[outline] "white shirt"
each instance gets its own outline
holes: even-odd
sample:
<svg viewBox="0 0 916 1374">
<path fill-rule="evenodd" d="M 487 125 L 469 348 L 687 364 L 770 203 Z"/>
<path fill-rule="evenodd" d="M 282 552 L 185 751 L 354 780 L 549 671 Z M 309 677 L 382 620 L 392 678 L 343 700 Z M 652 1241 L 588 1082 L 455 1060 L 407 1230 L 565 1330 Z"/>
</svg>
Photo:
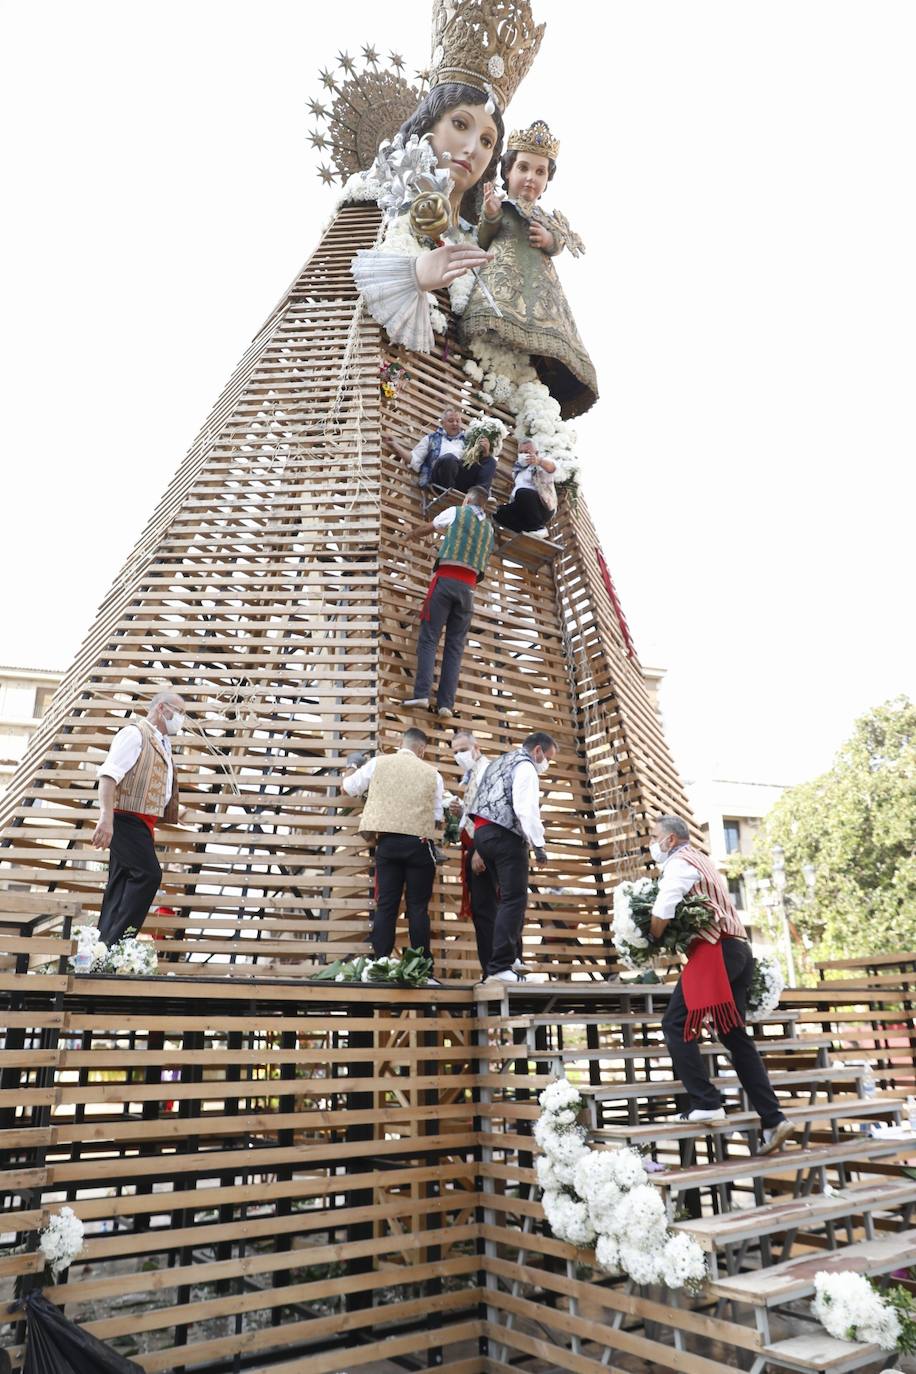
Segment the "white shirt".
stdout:
<svg viewBox="0 0 916 1374">
<path fill-rule="evenodd" d="M 439 454 L 440 458 L 452 455 L 462 459 L 466 442 L 462 436 L 451 437 L 443 435 Z M 432 435 L 425 435 L 411 452 L 410 467 L 415 472 L 419 472 L 427 456 Z"/>
<path fill-rule="evenodd" d="M 460 506 L 452 506 L 445 509 L 435 516 L 432 522 L 435 529 L 442 530 L 449 528 L 455 519 Z M 487 519 L 486 513 L 477 506 L 472 505 L 468 507 L 481 522 Z"/>
<path fill-rule="evenodd" d="M 520 489 L 537 489 L 536 475 L 539 470 L 537 466 L 527 463 L 523 459 L 518 458 L 513 468 L 514 483 L 512 491 L 512 495 Z M 555 471 L 549 473 L 545 468 L 539 469 L 549 481 L 555 481 L 556 475 Z"/>
<path fill-rule="evenodd" d="M 106 758 L 97 771 L 97 778 L 105 776 L 113 778 L 116 783 L 120 783 L 123 778 L 139 759 L 142 746 L 142 733 L 136 725 L 128 724 L 119 730 L 112 741 Z M 173 783 L 173 771 L 170 738 L 157 730 L 167 761 L 166 790 L 166 797 L 170 797 Z"/>
<path fill-rule="evenodd" d="M 375 755 L 351 775 L 342 778 L 342 788 L 351 796 L 361 796 L 367 791 L 376 767 L 379 755 Z M 434 817 L 437 822 L 442 822 L 444 815 L 444 784 L 441 774 L 436 770 L 436 784 Z M 402 747 L 397 752 L 413 753 L 413 751 Z"/>
<path fill-rule="evenodd" d="M 672 919 L 677 905 L 697 882 L 699 875 L 698 870 L 678 855 L 678 849 L 671 851 L 661 865 L 662 871 L 658 893 L 652 909 L 652 915 L 666 921 Z"/>
<path fill-rule="evenodd" d="M 544 830 L 539 811 L 539 776 L 535 767 L 524 768 L 520 765 L 515 768 L 513 780 L 512 805 L 529 845 L 533 849 L 543 848 L 544 843 Z"/>
</svg>

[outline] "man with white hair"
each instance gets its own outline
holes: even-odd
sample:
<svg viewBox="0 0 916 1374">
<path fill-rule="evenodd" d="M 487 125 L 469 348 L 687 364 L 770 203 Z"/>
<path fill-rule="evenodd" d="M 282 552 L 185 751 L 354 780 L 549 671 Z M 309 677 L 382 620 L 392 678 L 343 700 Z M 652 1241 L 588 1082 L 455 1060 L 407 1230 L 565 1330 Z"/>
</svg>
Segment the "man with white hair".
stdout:
<svg viewBox="0 0 916 1374">
<path fill-rule="evenodd" d="M 474 465 L 464 463 L 465 441 L 462 412 L 457 406 L 448 405 L 441 413 L 439 426 L 433 431 L 423 436 L 413 449 L 409 450 L 390 434 L 384 436 L 392 451 L 418 474 L 418 483 L 421 489 L 431 485 L 466 492 L 473 486 L 480 485 L 489 491 L 496 468 L 496 458 L 489 452 L 489 440 L 485 446 L 487 450 Z"/>
<path fill-rule="evenodd" d="M 90 843 L 97 849 L 110 849 L 108 879 L 100 910 L 99 936 L 107 946 L 117 942 L 130 927 L 140 931 L 162 877 L 154 842 L 157 821 L 173 823 L 178 819 L 179 801 L 170 740 L 181 732 L 185 716 L 183 698 L 173 691 L 162 691 L 152 699 L 145 717 L 135 717 L 118 731 L 97 774 L 99 781 L 99 817 Z"/>
<path fill-rule="evenodd" d="M 650 939 L 659 940 L 680 901 L 689 893 L 703 900 L 715 917 L 713 924 L 694 939 L 687 952 L 687 962 L 662 1020 L 662 1029 L 676 1072 L 689 1098 L 690 1109 L 683 1119 L 697 1123 L 725 1120 L 722 1095 L 711 1082 L 696 1041 L 707 1019 L 713 1023 L 750 1102 L 761 1118 L 763 1140 L 758 1153 L 767 1154 L 778 1150 L 795 1128 L 782 1111 L 754 1041 L 745 1028 L 746 1007 L 755 961 L 744 928 L 721 875 L 708 858 L 690 845 L 689 828 L 682 818 L 665 815 L 655 820 L 650 851 L 662 874 L 651 920 Z"/>
</svg>

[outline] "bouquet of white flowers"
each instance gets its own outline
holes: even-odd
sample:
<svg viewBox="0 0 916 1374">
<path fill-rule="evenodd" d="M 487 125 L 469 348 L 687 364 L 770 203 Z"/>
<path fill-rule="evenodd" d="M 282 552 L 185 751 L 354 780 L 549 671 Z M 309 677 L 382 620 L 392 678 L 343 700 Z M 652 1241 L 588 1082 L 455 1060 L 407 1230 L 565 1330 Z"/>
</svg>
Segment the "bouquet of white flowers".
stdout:
<svg viewBox="0 0 916 1374">
<path fill-rule="evenodd" d="M 849 1271 L 835 1273 L 820 1271 L 815 1276 L 815 1297 L 812 1304 L 812 1312 L 829 1333 L 837 1339 L 873 1343 L 885 1350 L 896 1350 L 908 1354 L 916 1351 L 916 1308 L 909 1293 L 900 1286 L 894 1286 L 881 1293 L 866 1276 Z"/>
<path fill-rule="evenodd" d="M 631 969 L 650 963 L 659 954 L 686 953 L 691 942 L 699 933 L 715 924 L 715 914 L 701 898 L 688 896 L 677 903 L 674 916 L 668 923 L 660 941 L 652 942 L 649 937 L 653 906 L 660 886 L 657 881 L 644 876 L 634 882 L 622 882 L 614 890 L 612 934 L 615 947 L 624 965 Z"/>
<path fill-rule="evenodd" d="M 158 956 L 153 941 L 147 937 L 138 937 L 135 929 L 131 927 L 120 940 L 110 947 L 107 951 L 93 966 L 93 971 L 121 974 L 132 976 L 150 976 L 156 973 L 158 968 Z M 100 942 L 100 949 L 106 949 Z"/>
<path fill-rule="evenodd" d="M 761 1019 L 771 1014 L 778 1005 L 785 984 L 781 969 L 777 961 L 770 957 L 755 958 L 753 973 L 747 1001 L 747 1019 L 752 1021 Z"/>
<path fill-rule="evenodd" d="M 472 466 L 479 461 L 480 438 L 486 438 L 490 443 L 490 456 L 495 458 L 499 453 L 507 433 L 507 427 L 496 417 L 483 416 L 472 420 L 465 430 L 465 446 L 461 461 L 467 466 Z"/>
<path fill-rule="evenodd" d="M 432 961 L 423 951 L 407 948 L 401 957 L 387 956 L 362 956 L 349 960 L 337 960 L 311 975 L 314 979 L 323 981 L 404 984 L 422 987 L 432 974 Z"/>
<path fill-rule="evenodd" d="M 623 1272 L 639 1284 L 661 1283 L 673 1288 L 684 1287 L 696 1292 L 707 1274 L 703 1252 L 690 1235 L 669 1231 L 663 1195 L 649 1181 L 643 1157 L 629 1146 L 597 1151 L 588 1148 L 585 1132 L 577 1120 L 583 1102 L 577 1089 L 564 1077 L 549 1085 L 539 1097 L 542 1113 L 534 1127 L 534 1137 L 543 1153 L 535 1160 L 545 1215 L 555 1236 L 575 1246 L 594 1246 L 597 1264 L 609 1272 Z"/>
<path fill-rule="evenodd" d="M 78 973 L 87 973 L 95 969 L 99 969 L 108 954 L 108 947 L 101 941 L 97 927 L 89 925 L 79 925 L 74 932 L 77 939 L 77 953 L 69 961 L 71 968 Z"/>
<path fill-rule="evenodd" d="M 63 1206 L 59 1213 L 51 1216 L 47 1226 L 40 1232 L 39 1247 L 55 1279 L 61 1271 L 67 1268 L 82 1251 L 84 1242 L 84 1226 L 81 1220 L 69 1206 Z"/>
</svg>

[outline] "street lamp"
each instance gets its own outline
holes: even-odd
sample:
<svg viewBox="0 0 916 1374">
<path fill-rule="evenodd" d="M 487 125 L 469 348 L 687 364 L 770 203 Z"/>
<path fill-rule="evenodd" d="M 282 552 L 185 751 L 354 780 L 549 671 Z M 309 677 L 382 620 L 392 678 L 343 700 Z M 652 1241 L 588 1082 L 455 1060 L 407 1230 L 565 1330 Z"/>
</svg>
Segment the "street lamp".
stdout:
<svg viewBox="0 0 916 1374">
<path fill-rule="evenodd" d="M 786 886 L 785 856 L 783 847 L 777 843 L 772 846 L 772 872 L 773 884 L 777 893 L 777 902 L 781 915 L 784 945 L 790 986 L 796 986 L 796 972 L 785 892 Z"/>
</svg>

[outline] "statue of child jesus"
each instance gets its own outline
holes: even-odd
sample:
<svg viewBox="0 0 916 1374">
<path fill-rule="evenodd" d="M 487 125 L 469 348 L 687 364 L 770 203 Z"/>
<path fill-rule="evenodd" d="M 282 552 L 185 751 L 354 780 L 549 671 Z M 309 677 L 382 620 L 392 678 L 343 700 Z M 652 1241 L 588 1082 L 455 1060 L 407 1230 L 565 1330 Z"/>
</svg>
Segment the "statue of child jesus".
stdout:
<svg viewBox="0 0 916 1374">
<path fill-rule="evenodd" d="M 566 245 L 576 257 L 585 249 L 561 213 L 546 213 L 537 203 L 555 172 L 559 144 L 543 121 L 537 120 L 527 129 L 511 133 L 501 168 L 507 196 L 501 201 L 492 182 L 485 184 L 483 210 L 478 227 L 478 245 L 492 252 L 493 259 L 480 274 L 502 313 L 500 318 L 475 282 L 460 320 L 460 335 L 466 343 L 478 338 L 528 355 L 532 366 L 559 404 L 564 419 L 582 413 L 598 399 L 595 369 L 580 337 L 552 260 Z"/>
</svg>

